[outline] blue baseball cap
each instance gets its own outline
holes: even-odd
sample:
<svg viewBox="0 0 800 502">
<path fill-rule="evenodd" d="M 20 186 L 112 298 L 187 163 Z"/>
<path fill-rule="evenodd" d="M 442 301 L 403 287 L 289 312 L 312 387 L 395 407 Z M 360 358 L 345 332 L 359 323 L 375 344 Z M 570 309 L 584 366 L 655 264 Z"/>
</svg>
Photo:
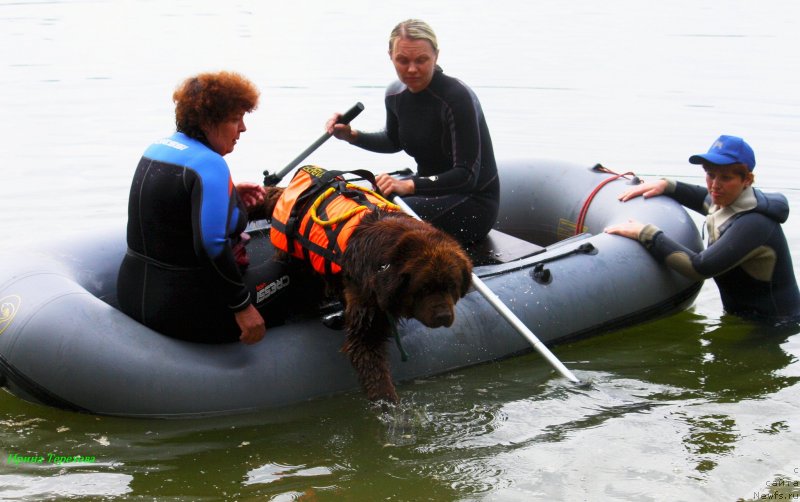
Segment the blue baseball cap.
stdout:
<svg viewBox="0 0 800 502">
<path fill-rule="evenodd" d="M 753 149 L 740 137 L 726 135 L 722 135 L 712 144 L 707 153 L 694 155 L 689 158 L 689 162 L 693 164 L 698 164 L 709 163 L 719 165 L 727 165 L 737 163 L 741 163 L 746 165 L 749 171 L 753 170 L 756 164 Z"/>
</svg>

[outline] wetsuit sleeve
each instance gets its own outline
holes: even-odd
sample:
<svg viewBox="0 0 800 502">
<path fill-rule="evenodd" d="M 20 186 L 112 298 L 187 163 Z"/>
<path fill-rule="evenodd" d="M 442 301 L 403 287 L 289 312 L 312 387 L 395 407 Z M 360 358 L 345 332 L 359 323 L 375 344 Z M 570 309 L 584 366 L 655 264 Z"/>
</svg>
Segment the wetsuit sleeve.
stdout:
<svg viewBox="0 0 800 502">
<path fill-rule="evenodd" d="M 232 244 L 228 235 L 230 220 L 237 203 L 235 189 L 228 169 L 221 157 L 212 168 L 204 170 L 202 177 L 196 179 L 191 191 L 192 205 L 192 220 L 195 251 L 201 262 L 205 262 L 207 271 L 216 293 L 220 295 L 232 311 L 237 312 L 247 307 L 251 302 L 250 295 L 244 284 L 232 250 Z"/>
<path fill-rule="evenodd" d="M 756 253 L 763 244 L 767 243 L 775 229 L 776 223 L 763 215 L 756 213 L 749 213 L 739 217 L 720 237 L 717 241 L 700 252 L 695 252 L 674 241 L 653 225 L 646 225 L 640 234 L 639 240 L 656 259 L 685 276 L 695 280 L 715 277 L 741 264 Z"/>
<path fill-rule="evenodd" d="M 353 144 L 366 150 L 378 153 L 395 153 L 400 151 L 401 149 L 392 142 L 385 131 L 371 132 L 366 133 L 359 131 L 357 140 Z"/>
<path fill-rule="evenodd" d="M 462 86 L 445 99 L 443 105 L 442 119 L 446 130 L 450 133 L 452 148 L 452 165 L 447 169 L 437 168 L 440 174 L 433 176 L 414 176 L 415 193 L 421 195 L 435 195 L 470 192 L 474 190 L 478 181 L 481 167 L 482 151 L 481 123 L 480 108 L 477 99 L 467 88 Z"/>
<path fill-rule="evenodd" d="M 687 208 L 704 215 L 708 214 L 708 192 L 706 188 L 701 186 L 678 182 L 671 180 L 667 180 L 668 184 L 665 194 Z"/>
<path fill-rule="evenodd" d="M 366 150 L 378 153 L 395 153 L 402 150 L 399 143 L 398 122 L 397 116 L 387 101 L 386 106 L 386 125 L 383 130 L 374 132 L 365 132 L 359 131 L 357 139 L 353 144 Z"/>
</svg>

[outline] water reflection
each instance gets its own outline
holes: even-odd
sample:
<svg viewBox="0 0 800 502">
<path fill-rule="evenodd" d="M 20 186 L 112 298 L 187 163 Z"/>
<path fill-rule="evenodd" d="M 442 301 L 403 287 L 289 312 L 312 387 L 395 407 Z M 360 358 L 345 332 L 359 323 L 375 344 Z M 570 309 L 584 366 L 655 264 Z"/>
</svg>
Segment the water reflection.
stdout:
<svg viewBox="0 0 800 502">
<path fill-rule="evenodd" d="M 22 499 L 32 500 L 73 498 L 78 497 L 114 497 L 129 494 L 132 490 L 130 484 L 132 476 L 125 474 L 101 473 L 59 473 L 51 476 L 0 475 L 0 496 L 3 500 Z"/>
<path fill-rule="evenodd" d="M 731 402 L 762 397 L 793 385 L 799 380 L 782 372 L 797 358 L 782 347 L 793 334 L 797 333 L 797 327 L 772 328 L 750 323 L 731 316 L 723 316 L 718 323 L 690 311 L 686 311 L 669 318 L 645 324 L 602 337 L 602 340 L 588 340 L 581 346 L 581 350 L 588 350 L 600 343 L 614 348 L 610 351 L 603 351 L 605 357 L 588 359 L 585 367 L 600 370 L 604 365 L 613 364 L 616 374 L 644 379 L 650 382 L 667 385 L 677 390 L 653 398 L 666 400 L 701 398 L 714 402 Z"/>
<path fill-rule="evenodd" d="M 465 496 L 483 493 L 508 494 L 516 492 L 510 486 L 522 482 L 524 493 L 537 493 L 539 485 L 558 482 L 552 475 L 562 469 L 591 473 L 584 476 L 587 487 L 613 472 L 634 468 L 641 479 L 661 479 L 665 472 L 673 472 L 676 479 L 706 480 L 727 459 L 735 461 L 733 453 L 763 435 L 786 435 L 791 429 L 781 421 L 768 420 L 764 425 L 757 403 L 793 387 L 799 379 L 788 370 L 797 357 L 786 349 L 796 329 L 769 329 L 726 316 L 716 321 L 687 311 L 674 317 L 558 348 L 559 352 L 590 386 L 576 386 L 550 375 L 536 354 L 472 369 L 426 381 L 426 394 L 415 394 L 426 420 L 416 423 L 395 455 L 414 459 L 416 472 L 422 477 L 440 479 Z M 618 494 L 621 498 L 647 493 L 649 488 L 636 488 L 634 483 Z M 543 490 L 557 500 L 571 491 Z M 563 452 L 574 451 L 577 456 L 553 459 Z M 453 401 L 473 404 L 460 410 Z M 592 458 L 603 458 L 603 465 L 594 465 Z M 438 396 L 431 402 L 425 396 Z"/>
<path fill-rule="evenodd" d="M 292 466 L 269 463 L 252 470 L 247 473 L 247 478 L 244 483 L 245 485 L 262 483 L 263 484 L 272 483 L 284 479 L 296 477 L 328 476 L 332 474 L 332 469 L 324 466 L 314 467 L 309 468 L 303 465 L 297 466 Z"/>
</svg>

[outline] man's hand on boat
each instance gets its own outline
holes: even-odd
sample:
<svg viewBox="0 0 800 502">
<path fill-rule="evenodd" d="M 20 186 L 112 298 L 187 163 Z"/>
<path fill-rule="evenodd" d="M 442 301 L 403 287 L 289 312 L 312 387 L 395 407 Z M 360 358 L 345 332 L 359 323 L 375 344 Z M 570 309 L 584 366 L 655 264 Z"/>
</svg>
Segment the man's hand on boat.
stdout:
<svg viewBox="0 0 800 502">
<path fill-rule="evenodd" d="M 604 233 L 619 235 L 630 238 L 631 239 L 638 240 L 640 234 L 645 225 L 645 224 L 634 220 L 630 220 L 627 222 L 609 226 L 604 229 Z"/>
<path fill-rule="evenodd" d="M 625 202 L 636 197 L 641 196 L 648 198 L 662 195 L 666 189 L 668 184 L 666 180 L 662 179 L 653 182 L 643 183 L 635 186 L 625 191 L 617 197 L 620 201 Z"/>
<path fill-rule="evenodd" d="M 663 194 L 668 186 L 668 181 L 661 179 L 656 181 L 639 184 L 625 191 L 618 196 L 618 200 L 624 202 L 640 196 L 647 198 L 655 197 Z M 646 224 L 631 219 L 627 222 L 608 226 L 604 230 L 605 233 L 619 235 L 637 240 Z"/>
<path fill-rule="evenodd" d="M 257 343 L 263 339 L 266 333 L 264 320 L 255 307 L 251 304 L 246 308 L 236 313 L 235 316 L 236 321 L 242 331 L 240 338 L 241 342 L 248 345 Z"/>
</svg>

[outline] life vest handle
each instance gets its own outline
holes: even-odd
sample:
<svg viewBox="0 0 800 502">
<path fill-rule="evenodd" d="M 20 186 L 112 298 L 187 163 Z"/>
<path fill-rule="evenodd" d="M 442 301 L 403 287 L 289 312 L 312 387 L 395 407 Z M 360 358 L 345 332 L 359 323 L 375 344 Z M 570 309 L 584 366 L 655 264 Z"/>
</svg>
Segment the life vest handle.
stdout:
<svg viewBox="0 0 800 502">
<path fill-rule="evenodd" d="M 326 199 L 336 192 L 336 187 L 331 186 L 318 196 L 310 208 L 310 216 L 314 222 L 323 227 L 331 226 L 340 222 L 349 220 L 354 215 L 368 209 L 366 205 L 360 205 L 353 208 L 330 220 L 323 220 L 318 217 L 318 209 Z M 377 192 L 355 184 L 347 183 L 344 186 L 349 189 L 355 189 L 371 195 L 383 203 L 377 205 L 381 208 L 386 208 L 397 211 L 401 211 L 401 207 L 389 201 Z"/>
</svg>

